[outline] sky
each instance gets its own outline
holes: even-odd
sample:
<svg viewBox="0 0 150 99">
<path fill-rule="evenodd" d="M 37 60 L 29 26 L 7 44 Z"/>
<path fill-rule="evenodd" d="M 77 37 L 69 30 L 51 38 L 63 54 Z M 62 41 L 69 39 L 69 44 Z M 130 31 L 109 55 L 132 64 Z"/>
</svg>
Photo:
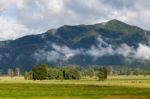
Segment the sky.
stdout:
<svg viewBox="0 0 150 99">
<path fill-rule="evenodd" d="M 53 28 L 57 28 L 63 25 L 69 25 L 88 24 L 94 24 L 104 22 L 113 19 L 117 19 L 132 25 L 135 25 L 147 30 L 150 30 L 150 0 L 0 0 L 0 41 L 5 40 L 10 40 L 18 38 L 27 35 L 43 33 L 48 30 Z"/>
</svg>

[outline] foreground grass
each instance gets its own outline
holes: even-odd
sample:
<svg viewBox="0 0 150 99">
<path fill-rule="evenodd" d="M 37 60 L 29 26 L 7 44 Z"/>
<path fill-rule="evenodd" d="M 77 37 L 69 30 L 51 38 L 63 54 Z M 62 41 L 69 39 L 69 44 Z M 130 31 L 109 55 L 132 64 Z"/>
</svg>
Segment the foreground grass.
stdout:
<svg viewBox="0 0 150 99">
<path fill-rule="evenodd" d="M 0 96 L 4 98 L 5 97 L 12 97 L 16 98 L 23 97 L 21 98 L 29 97 L 27 98 L 38 97 L 40 98 L 45 97 L 53 97 L 58 98 L 62 97 L 66 98 L 70 97 L 75 98 L 81 98 L 85 99 L 89 98 L 88 99 L 104 97 L 113 96 L 133 96 L 139 97 L 146 96 L 143 98 L 150 98 L 150 88 L 133 88 L 127 87 L 109 86 L 105 86 L 87 85 L 76 85 L 58 84 L 41 84 L 35 83 L 37 84 L 0 84 Z"/>
<path fill-rule="evenodd" d="M 150 81 L 149 77 L 131 77 L 121 76 L 119 77 L 108 77 L 110 78 L 106 81 L 102 82 L 97 81 L 93 78 L 94 79 L 84 79 L 77 81 L 65 81 L 67 80 L 61 81 L 56 80 L 48 81 L 37 81 L 23 80 L 19 80 L 15 79 L 11 80 L 10 79 L 0 80 L 0 98 L 5 99 L 3 98 L 12 99 L 21 99 L 19 98 L 28 99 L 150 99 Z"/>
</svg>

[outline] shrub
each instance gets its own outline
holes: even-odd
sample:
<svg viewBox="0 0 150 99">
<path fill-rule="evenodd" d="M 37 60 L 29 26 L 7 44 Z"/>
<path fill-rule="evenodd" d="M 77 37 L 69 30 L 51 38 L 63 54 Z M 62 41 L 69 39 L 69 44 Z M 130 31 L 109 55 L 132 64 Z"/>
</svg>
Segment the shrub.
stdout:
<svg viewBox="0 0 150 99">
<path fill-rule="evenodd" d="M 65 68 L 63 71 L 63 73 L 64 79 L 71 80 L 71 79 L 76 80 L 80 79 L 81 76 L 79 71 L 75 68 Z"/>
<path fill-rule="evenodd" d="M 104 68 L 100 68 L 98 71 L 98 74 L 97 75 L 100 81 L 106 80 L 107 78 L 107 69 L 103 67 Z"/>
<path fill-rule="evenodd" d="M 24 77 L 26 80 L 32 80 L 33 79 L 33 75 L 31 71 L 29 72 L 25 72 Z"/>
<path fill-rule="evenodd" d="M 34 80 L 45 80 L 47 77 L 47 65 L 40 65 L 42 66 L 38 65 L 40 66 L 34 66 L 32 70 L 32 75 Z"/>
<path fill-rule="evenodd" d="M 92 68 L 88 68 L 83 71 L 83 76 L 87 76 L 92 77 L 94 76 L 94 70 Z"/>
<path fill-rule="evenodd" d="M 63 78 L 63 73 L 60 69 L 54 68 L 49 68 L 47 74 L 48 77 L 46 78 L 50 80 L 55 79 L 62 80 Z"/>
</svg>

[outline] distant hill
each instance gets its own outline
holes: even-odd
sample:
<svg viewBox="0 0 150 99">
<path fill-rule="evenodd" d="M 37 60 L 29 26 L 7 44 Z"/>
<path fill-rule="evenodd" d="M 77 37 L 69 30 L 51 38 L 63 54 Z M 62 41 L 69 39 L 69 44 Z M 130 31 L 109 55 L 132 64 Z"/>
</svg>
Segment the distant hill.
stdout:
<svg viewBox="0 0 150 99">
<path fill-rule="evenodd" d="M 51 66 L 65 65 L 72 64 L 76 64 L 83 67 L 90 65 L 101 65 L 105 66 L 109 65 L 120 66 L 146 66 L 150 65 L 150 49 L 149 45 L 150 31 L 147 31 L 135 26 L 129 25 L 120 21 L 116 20 L 110 20 L 110 21 L 103 23 L 92 25 L 81 25 L 71 26 L 65 25 L 57 29 L 53 29 L 49 30 L 45 33 L 36 35 L 31 35 L 20 38 L 15 40 L 5 41 L 0 42 L 0 68 L 5 71 L 10 68 L 20 67 L 24 71 L 28 70 L 35 64 L 45 63 Z"/>
</svg>

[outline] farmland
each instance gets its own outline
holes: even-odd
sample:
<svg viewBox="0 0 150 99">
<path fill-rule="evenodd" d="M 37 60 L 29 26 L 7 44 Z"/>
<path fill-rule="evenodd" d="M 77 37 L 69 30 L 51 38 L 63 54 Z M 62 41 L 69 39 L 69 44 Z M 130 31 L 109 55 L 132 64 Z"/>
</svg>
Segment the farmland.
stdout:
<svg viewBox="0 0 150 99">
<path fill-rule="evenodd" d="M 19 98 L 27 99 L 25 98 L 32 99 L 42 99 L 50 99 L 48 98 L 55 99 L 90 99 L 94 98 L 99 99 L 143 99 L 149 99 L 150 97 L 150 76 L 145 76 L 147 77 L 141 76 L 108 76 L 108 80 L 104 81 L 97 81 L 96 78 L 83 78 L 80 80 L 45 80 L 41 81 L 37 80 L 38 81 L 28 80 L 24 80 L 23 77 L 15 77 L 11 79 L 12 78 L 6 77 L 1 77 L 0 84 L 0 98 L 7 99 L 21 99 Z"/>
</svg>

